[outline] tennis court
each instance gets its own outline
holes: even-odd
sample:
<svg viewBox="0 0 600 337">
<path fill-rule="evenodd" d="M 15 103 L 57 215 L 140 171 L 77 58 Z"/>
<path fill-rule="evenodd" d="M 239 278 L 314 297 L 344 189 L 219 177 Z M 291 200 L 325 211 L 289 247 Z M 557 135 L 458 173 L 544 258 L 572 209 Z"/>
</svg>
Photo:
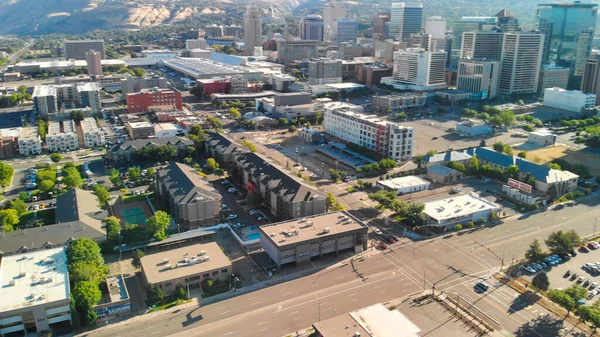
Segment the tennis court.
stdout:
<svg viewBox="0 0 600 337">
<path fill-rule="evenodd" d="M 121 209 L 120 211 L 123 219 L 126 224 L 145 224 L 147 219 L 146 215 L 141 207 L 132 207 L 134 208 Z"/>
</svg>

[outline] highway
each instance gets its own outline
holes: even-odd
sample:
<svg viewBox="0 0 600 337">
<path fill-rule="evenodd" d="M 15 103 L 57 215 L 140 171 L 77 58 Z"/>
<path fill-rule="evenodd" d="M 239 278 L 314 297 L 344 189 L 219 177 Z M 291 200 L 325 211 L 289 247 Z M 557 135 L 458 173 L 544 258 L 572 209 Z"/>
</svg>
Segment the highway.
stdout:
<svg viewBox="0 0 600 337">
<path fill-rule="evenodd" d="M 125 324 L 118 324 L 86 333 L 87 336 L 112 337 L 167 335 L 186 336 L 281 336 L 308 328 L 320 318 L 324 319 L 369 305 L 403 297 L 434 285 L 436 289 L 459 294 L 501 323 L 497 328 L 513 332 L 525 323 L 546 311 L 537 305 L 528 304 L 519 309 L 521 299 L 517 293 L 504 286 L 490 290 L 487 294 L 479 295 L 474 292 L 472 285 L 481 279 L 488 279 L 488 283 L 495 285 L 495 280 L 490 280 L 491 273 L 497 271 L 502 264 L 502 255 L 506 257 L 504 264 L 508 265 L 513 257 L 521 257 L 531 240 L 537 238 L 543 241 L 552 230 L 565 230 L 573 228 L 585 235 L 595 218 L 600 215 L 600 209 L 582 204 L 560 210 L 536 214 L 518 221 L 513 220 L 504 224 L 466 234 L 417 242 L 402 242 L 391 246 L 393 251 L 370 251 L 362 261 L 358 258 L 335 265 L 309 276 L 265 288 L 213 304 L 202 305 L 198 308 L 183 308 L 174 313 L 155 316 L 141 316 L 131 319 Z M 483 243 L 484 247 L 474 242 Z"/>
<path fill-rule="evenodd" d="M 13 63 L 17 60 L 34 44 L 34 40 L 30 40 L 30 41 L 26 43 L 24 47 L 16 52 L 8 56 L 9 64 Z M 7 68 L 8 64 L 1 66 L 0 67 L 0 72 L 4 71 Z"/>
</svg>

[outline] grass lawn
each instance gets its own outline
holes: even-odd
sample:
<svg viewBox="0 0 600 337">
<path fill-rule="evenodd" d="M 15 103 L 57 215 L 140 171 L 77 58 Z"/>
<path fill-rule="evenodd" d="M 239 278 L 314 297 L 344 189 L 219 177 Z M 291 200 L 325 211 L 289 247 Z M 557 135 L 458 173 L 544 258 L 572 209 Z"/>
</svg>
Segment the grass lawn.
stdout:
<svg viewBox="0 0 600 337">
<path fill-rule="evenodd" d="M 165 303 L 161 305 L 158 305 L 154 308 L 150 308 L 148 311 L 148 313 L 157 311 L 164 310 L 171 308 L 178 305 L 191 302 L 191 300 L 190 299 L 184 300 L 179 299 Z"/>
<path fill-rule="evenodd" d="M 143 194 L 136 195 L 130 194 L 126 194 L 121 196 L 125 204 L 130 203 L 141 201 L 145 201 L 146 200 L 146 196 L 150 194 L 151 193 L 141 193 Z"/>
<path fill-rule="evenodd" d="M 25 227 L 26 224 L 31 221 L 32 222 L 37 219 L 42 221 L 42 226 L 50 225 L 55 223 L 55 211 L 54 207 L 49 209 L 45 209 L 36 211 L 27 211 L 21 216 L 20 221 L 18 227 Z"/>
</svg>

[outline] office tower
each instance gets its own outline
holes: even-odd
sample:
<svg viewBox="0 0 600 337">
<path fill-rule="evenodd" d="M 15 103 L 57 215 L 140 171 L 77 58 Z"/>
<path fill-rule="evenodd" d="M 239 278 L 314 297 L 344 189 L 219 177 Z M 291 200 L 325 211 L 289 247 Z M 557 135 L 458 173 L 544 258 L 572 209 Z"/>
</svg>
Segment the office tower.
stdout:
<svg viewBox="0 0 600 337">
<path fill-rule="evenodd" d="M 104 59 L 106 58 L 105 54 L 104 41 L 102 40 L 71 40 L 73 41 L 66 40 L 64 44 L 65 59 L 86 60 L 86 53 L 90 50 L 95 50 L 101 53 L 101 58 Z"/>
<path fill-rule="evenodd" d="M 205 35 L 208 37 L 222 37 L 223 35 L 223 26 L 218 26 L 214 24 L 204 28 Z"/>
<path fill-rule="evenodd" d="M 252 55 L 254 48 L 258 46 L 262 46 L 262 17 L 261 12 L 259 8 L 256 4 L 252 3 L 247 6 L 246 12 L 244 15 L 244 35 L 245 49 L 246 55 Z"/>
<path fill-rule="evenodd" d="M 504 38 L 499 89 L 499 93 L 505 95 L 527 93 L 535 93 L 538 88 L 539 77 L 541 66 L 544 43 L 544 35 L 538 34 L 516 33 L 505 33 Z"/>
<path fill-rule="evenodd" d="M 453 66 L 457 66 L 460 57 L 462 45 L 462 37 L 464 32 L 467 32 L 483 30 L 491 30 L 496 27 L 497 21 L 497 17 L 463 17 L 459 20 L 452 23 L 452 45 L 450 63 Z"/>
<path fill-rule="evenodd" d="M 518 21 L 511 12 L 507 9 L 503 9 L 496 14 L 498 27 L 504 32 L 516 32 L 520 30 L 519 26 Z"/>
<path fill-rule="evenodd" d="M 590 54 L 591 54 L 594 31 L 590 29 L 586 31 L 580 32 L 578 37 L 576 54 L 574 72 L 574 76 L 582 76 L 586 61 Z"/>
<path fill-rule="evenodd" d="M 561 67 L 554 65 L 543 65 L 540 74 L 538 89 L 538 94 L 543 94 L 546 88 L 567 88 L 570 74 L 570 69 L 565 67 Z"/>
<path fill-rule="evenodd" d="M 324 25 L 322 17 L 319 15 L 308 15 L 302 19 L 300 26 L 300 31 L 301 39 L 306 40 L 311 40 L 322 41 L 324 32 Z"/>
<path fill-rule="evenodd" d="M 385 30 L 385 24 L 390 21 L 391 17 L 391 13 L 389 12 L 384 12 L 382 13 L 377 13 L 373 18 L 373 33 L 376 34 L 374 33 L 384 34 Z"/>
<path fill-rule="evenodd" d="M 458 65 L 457 74 L 457 90 L 472 93 L 478 99 L 492 99 L 497 95 L 499 79 L 500 63 L 499 61 L 491 60 L 460 60 Z"/>
<path fill-rule="evenodd" d="M 462 59 L 488 59 L 500 61 L 502 54 L 502 49 L 504 34 L 499 32 L 489 31 L 475 31 L 471 32 L 463 32 L 462 45 L 460 57 Z"/>
<path fill-rule="evenodd" d="M 356 42 L 357 37 L 358 33 L 358 23 L 355 19 L 343 18 L 338 20 L 337 20 L 336 24 L 337 28 L 336 33 L 336 43 L 349 42 Z"/>
<path fill-rule="evenodd" d="M 545 47 L 543 59 L 545 63 L 549 63 L 552 59 L 557 65 L 564 66 L 571 66 L 576 61 L 579 35 L 582 32 L 587 32 L 591 30 L 593 37 L 596 26 L 598 4 L 582 3 L 578 0 L 573 3 L 551 4 L 539 4 L 537 12 L 538 29 L 545 35 Z"/>
<path fill-rule="evenodd" d="M 446 52 L 434 52 L 426 51 L 421 48 L 409 48 L 407 49 L 398 51 L 394 53 L 394 69 L 393 76 L 395 81 L 406 84 L 417 86 L 428 86 L 445 87 L 446 85 L 444 77 L 446 60 Z"/>
<path fill-rule="evenodd" d="M 206 49 L 207 46 L 206 41 L 204 38 L 201 38 L 197 39 L 189 39 L 185 41 L 186 49 L 186 50 L 201 49 Z"/>
<path fill-rule="evenodd" d="M 101 75 L 103 74 L 101 61 L 101 56 L 102 58 L 101 52 L 93 50 L 91 50 L 85 53 L 86 57 L 87 71 L 88 75 L 93 76 Z"/>
<path fill-rule="evenodd" d="M 324 37 L 324 41 L 330 42 L 334 40 L 334 36 L 337 30 L 335 25 L 336 21 L 347 16 L 346 10 L 344 6 L 340 3 L 334 2 L 329 2 L 323 6 Z"/>
<path fill-rule="evenodd" d="M 277 42 L 278 58 L 279 63 L 287 64 L 296 61 L 300 60 L 313 58 L 318 56 L 318 41 L 305 40 L 301 40 L 291 41 L 282 40 Z"/>
<path fill-rule="evenodd" d="M 411 48 L 422 48 L 426 51 L 433 51 L 437 48 L 435 46 L 436 42 L 432 40 L 431 35 L 429 34 L 418 33 L 416 34 L 411 34 L 410 39 L 408 43 L 408 47 Z"/>
<path fill-rule="evenodd" d="M 440 16 L 433 16 L 426 19 L 425 28 L 425 33 L 431 35 L 432 39 L 444 39 L 446 35 L 446 20 Z"/>
<path fill-rule="evenodd" d="M 596 94 L 596 105 L 600 105 L 600 54 L 593 54 L 589 57 L 588 57 L 585 64 L 582 78 L 581 89 L 584 93 L 589 93 Z"/>
<path fill-rule="evenodd" d="M 224 36 L 233 36 L 237 37 L 238 36 L 243 32 L 243 28 L 241 26 L 235 25 L 232 25 L 228 26 L 224 26 L 223 28 L 223 32 Z"/>
<path fill-rule="evenodd" d="M 420 2 L 401 2 L 399 3 L 392 3 L 391 8 L 390 33 L 390 37 L 402 42 L 408 42 L 411 34 L 420 33 L 422 26 L 422 20 L 423 4 Z"/>
<path fill-rule="evenodd" d="M 335 60 L 324 58 L 320 59 L 314 59 L 309 62 L 309 84 L 314 85 L 340 83 L 342 82 L 342 60 Z"/>
</svg>

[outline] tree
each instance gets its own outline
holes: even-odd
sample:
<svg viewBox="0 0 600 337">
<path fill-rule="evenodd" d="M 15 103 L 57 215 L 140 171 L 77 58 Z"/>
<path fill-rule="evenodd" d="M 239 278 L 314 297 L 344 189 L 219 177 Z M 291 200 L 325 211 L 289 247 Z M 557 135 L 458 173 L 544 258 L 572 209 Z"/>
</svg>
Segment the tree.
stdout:
<svg viewBox="0 0 600 337">
<path fill-rule="evenodd" d="M 105 265 L 97 266 L 91 263 L 84 261 L 79 261 L 68 265 L 70 266 L 68 267 L 69 273 L 69 277 L 73 285 L 82 282 L 92 282 L 98 285 L 105 279 L 109 272 L 109 268 Z"/>
<path fill-rule="evenodd" d="M 527 155 L 527 153 L 523 151 L 522 151 L 518 153 L 518 157 L 525 159 Z"/>
<path fill-rule="evenodd" d="M 57 163 L 61 161 L 62 160 L 62 156 L 60 154 L 56 153 L 52 153 L 50 156 L 50 158 L 53 162 Z"/>
<path fill-rule="evenodd" d="M 499 115 L 498 115 L 501 121 L 503 126 L 509 129 L 515 124 L 516 120 L 515 116 L 513 111 L 509 110 L 505 110 L 501 111 Z"/>
<path fill-rule="evenodd" d="M 323 117 L 324 117 L 322 112 L 318 111 L 316 111 L 315 114 L 315 123 L 318 125 L 322 123 L 323 121 Z"/>
<path fill-rule="evenodd" d="M 478 158 L 476 156 L 472 156 L 469 163 L 469 171 L 471 174 L 475 174 L 479 172 L 480 167 Z"/>
<path fill-rule="evenodd" d="M 480 141 L 480 143 L 479 147 L 486 147 L 487 145 L 486 141 L 483 139 Z"/>
<path fill-rule="evenodd" d="M 550 235 L 545 241 L 546 245 L 553 254 L 564 255 L 572 252 L 574 247 L 570 239 L 566 234 L 561 231 L 557 231 L 550 234 Z"/>
<path fill-rule="evenodd" d="M 98 315 L 90 315 L 90 311 L 95 313 L 93 307 L 101 300 L 102 294 L 96 283 L 87 281 L 83 281 L 76 284 L 75 285 L 72 290 L 72 294 L 75 299 L 76 304 L 79 312 L 87 314 L 85 321 L 87 325 L 93 324 Z"/>
<path fill-rule="evenodd" d="M 297 131 L 297 127 L 295 125 L 291 125 L 293 126 L 290 126 L 288 131 L 291 133 L 295 133 Z"/>
<path fill-rule="evenodd" d="M 156 285 L 152 284 L 150 284 L 146 292 L 146 301 L 147 305 L 151 306 L 155 305 L 159 303 L 163 300 L 164 295 L 162 289 Z"/>
<path fill-rule="evenodd" d="M 340 171 L 338 171 L 334 169 L 329 169 L 330 177 L 332 181 L 337 182 L 341 179 L 341 176 Z"/>
<path fill-rule="evenodd" d="M 572 297 L 571 297 L 563 290 L 555 290 L 553 289 L 548 292 L 548 298 L 559 305 L 564 308 L 569 312 L 573 310 L 575 307 L 575 302 Z"/>
<path fill-rule="evenodd" d="M 147 169 L 147 171 L 146 176 L 154 178 L 153 177 L 155 176 L 156 170 L 154 168 L 151 168 Z"/>
<path fill-rule="evenodd" d="M 147 220 L 147 226 L 150 234 L 156 239 L 160 241 L 166 239 L 167 235 L 166 230 L 169 226 L 171 222 L 171 218 L 170 215 L 163 211 L 157 211 L 152 217 Z"/>
<path fill-rule="evenodd" d="M 593 325 L 594 329 L 594 332 L 599 326 L 600 328 L 600 311 L 595 305 L 593 306 L 580 306 L 578 310 L 578 314 L 582 320 L 589 322 Z"/>
<path fill-rule="evenodd" d="M 550 169 L 561 170 L 562 170 L 561 166 L 559 164 L 555 163 L 552 163 L 552 162 L 548 164 L 548 166 Z"/>
<path fill-rule="evenodd" d="M 385 158 L 380 161 L 379 162 L 379 167 L 383 169 L 391 169 L 395 167 L 396 167 L 396 163 L 393 159 L 389 158 Z"/>
<path fill-rule="evenodd" d="M 146 73 L 147 72 L 143 69 L 141 68 L 136 68 L 134 69 L 133 70 L 133 71 L 135 75 L 135 76 L 140 77 L 144 76 Z"/>
<path fill-rule="evenodd" d="M 455 227 L 456 230 L 459 231 L 463 229 L 463 226 L 460 224 L 456 224 Z"/>
<path fill-rule="evenodd" d="M 513 154 L 513 150 L 511 146 L 507 144 L 504 144 L 503 152 L 507 155 L 512 156 Z"/>
<path fill-rule="evenodd" d="M 43 120 L 39 120 L 38 123 L 38 132 L 39 136 L 42 141 L 45 141 L 46 136 L 47 132 L 47 123 Z"/>
<path fill-rule="evenodd" d="M 580 300 L 586 298 L 588 294 L 587 289 L 577 284 L 571 286 L 564 290 L 567 295 L 571 297 L 574 301 L 576 303 Z"/>
<path fill-rule="evenodd" d="M 185 300 L 187 297 L 187 293 L 186 288 L 180 285 L 176 287 L 176 297 L 181 300 Z"/>
<path fill-rule="evenodd" d="M 532 285 L 541 290 L 547 291 L 549 288 L 550 282 L 548 277 L 546 273 L 545 272 L 541 272 L 536 275 L 532 280 Z"/>
<path fill-rule="evenodd" d="M 545 255 L 538 240 L 536 238 L 530 245 L 528 249 L 525 254 L 526 259 L 531 262 L 535 262 L 543 260 L 545 256 Z"/>
<path fill-rule="evenodd" d="M 50 180 L 42 180 L 42 181 L 38 183 L 38 187 L 42 192 L 46 193 L 51 192 L 55 185 L 54 181 Z"/>
<path fill-rule="evenodd" d="M 106 230 L 107 236 L 107 240 L 112 241 L 116 243 L 118 243 L 119 237 L 122 227 L 121 222 L 118 218 L 114 216 L 111 216 L 104 219 Z"/>
<path fill-rule="evenodd" d="M 475 110 L 467 109 L 463 109 L 461 113 L 468 117 L 475 117 L 477 115 L 477 111 Z"/>
<path fill-rule="evenodd" d="M 94 187 L 94 191 L 98 199 L 100 208 L 103 208 L 107 206 L 107 203 L 111 196 L 107 189 L 102 185 L 95 185 Z"/>
<path fill-rule="evenodd" d="M 127 224 L 121 233 L 122 233 L 122 242 L 125 244 L 135 244 L 144 242 L 148 241 L 149 237 L 148 232 L 145 228 L 142 227 L 137 224 Z"/>
<path fill-rule="evenodd" d="M 114 168 L 109 171 L 109 179 L 113 185 L 114 187 L 121 185 L 122 181 L 120 176 L 120 172 L 116 169 L 115 170 Z"/>
<path fill-rule="evenodd" d="M 68 174 L 65 178 L 64 176 L 63 183 L 69 188 L 76 188 L 80 187 L 83 183 L 83 180 L 78 172 L 75 173 L 77 174 Z"/>
<path fill-rule="evenodd" d="M 516 179 L 518 177 L 519 171 L 519 167 L 515 165 L 511 165 L 507 167 L 506 172 L 510 178 Z"/>
<path fill-rule="evenodd" d="M 211 125 L 213 128 L 217 129 L 221 129 L 223 126 L 222 122 L 217 119 L 216 117 L 212 116 L 211 116 L 207 118 L 207 120 Z"/>
<path fill-rule="evenodd" d="M 2 226 L 2 230 L 6 232 L 9 232 L 14 230 L 14 226 L 18 224 L 19 222 L 19 217 L 17 211 L 14 209 L 3 209 L 5 210 L 0 210 L 0 223 Z"/>
<path fill-rule="evenodd" d="M 413 163 L 415 163 L 419 169 L 420 169 L 423 163 L 425 156 L 421 155 L 417 155 L 412 158 Z"/>
<path fill-rule="evenodd" d="M 256 146 L 250 142 L 246 140 L 242 140 L 242 145 L 246 146 L 252 152 L 256 152 Z"/>
<path fill-rule="evenodd" d="M 241 114 L 239 110 L 237 108 L 231 107 L 228 109 L 228 113 L 232 116 L 232 118 L 237 120 L 241 118 Z"/>
<path fill-rule="evenodd" d="M 136 167 L 130 167 L 128 170 L 129 175 L 129 179 L 133 182 L 137 182 L 140 179 L 141 175 L 141 169 Z"/>
<path fill-rule="evenodd" d="M 577 247 L 581 245 L 582 243 L 582 241 L 578 233 L 573 229 L 570 230 L 565 233 L 565 234 L 571 243 L 572 247 Z"/>
<path fill-rule="evenodd" d="M 73 241 L 71 245 L 67 250 L 67 255 L 68 263 L 71 264 L 81 261 L 90 263 L 96 266 L 100 266 L 104 264 L 104 260 L 101 253 L 101 248 L 96 242 L 89 238 L 80 238 Z"/>
<path fill-rule="evenodd" d="M 345 209 L 343 205 L 339 204 L 339 203 L 331 192 L 330 191 L 327 195 L 326 200 L 326 212 L 332 212 L 336 211 L 343 210 Z"/>
<path fill-rule="evenodd" d="M 207 168 L 214 171 L 220 167 L 216 160 L 213 158 L 208 158 L 206 162 Z"/>
<path fill-rule="evenodd" d="M 10 200 L 9 207 L 12 209 L 14 209 L 19 217 L 23 215 L 27 210 L 27 204 L 22 200 L 18 198 L 11 201 Z"/>
<path fill-rule="evenodd" d="M 145 254 L 142 250 L 136 249 L 135 251 L 134 249 L 133 256 L 132 265 L 137 268 L 140 268 L 141 266 L 141 260 L 145 255 Z"/>
<path fill-rule="evenodd" d="M 504 150 L 504 143 L 501 142 L 497 142 L 493 144 L 493 149 L 498 152 L 502 153 Z"/>
<path fill-rule="evenodd" d="M 283 127 L 287 127 L 289 123 L 288 119 L 281 117 L 283 118 L 279 118 L 279 125 Z"/>
<path fill-rule="evenodd" d="M 70 115 L 71 119 L 78 125 L 79 125 L 81 121 L 85 118 L 85 116 L 83 112 L 79 110 L 74 110 L 76 111 L 72 111 Z"/>
</svg>

